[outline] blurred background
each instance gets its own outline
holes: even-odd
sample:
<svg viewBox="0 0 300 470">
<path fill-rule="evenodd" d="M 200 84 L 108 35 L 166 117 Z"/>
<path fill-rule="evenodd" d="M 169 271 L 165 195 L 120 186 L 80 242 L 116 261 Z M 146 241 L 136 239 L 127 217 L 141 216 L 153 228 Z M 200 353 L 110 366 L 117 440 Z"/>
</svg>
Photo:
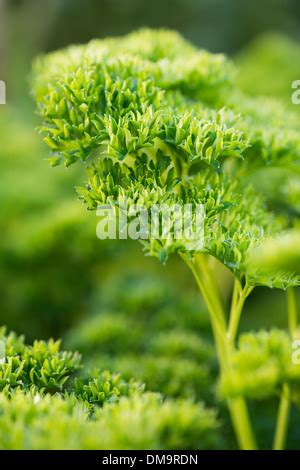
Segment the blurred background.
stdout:
<svg viewBox="0 0 300 470">
<path fill-rule="evenodd" d="M 300 5 L 298 0 L 156 0 L 148 1 L 138 0 L 0 0 L 0 76 L 9 82 L 9 99 L 26 95 L 26 75 L 29 71 L 31 58 L 38 53 L 55 49 L 74 43 L 86 42 L 93 38 L 111 35 L 120 35 L 144 26 L 156 28 L 163 27 L 175 29 L 197 45 L 213 52 L 224 52 L 231 55 L 236 54 L 261 34 L 272 32 L 280 32 L 295 40 L 299 40 L 300 30 Z"/>
<path fill-rule="evenodd" d="M 299 108 L 290 106 L 291 82 L 300 78 L 300 0 L 120 0 L 0 0 L 0 80 L 5 80 L 7 87 L 7 104 L 0 107 L 0 312 L 0 323 L 26 335 L 29 342 L 35 338 L 64 337 L 65 345 L 84 352 L 87 363 L 120 371 L 126 376 L 145 380 L 151 390 L 158 390 L 170 396 L 188 396 L 212 401 L 216 367 L 207 315 L 190 274 L 174 257 L 164 268 L 155 260 L 143 256 L 141 245 L 137 243 L 110 241 L 101 243 L 96 237 L 96 216 L 87 212 L 77 198 L 75 188 L 81 181 L 80 168 L 49 168 L 46 160 L 48 152 L 35 129 L 37 123 L 30 95 L 29 77 L 32 59 L 38 54 L 60 48 L 71 43 L 80 43 L 110 35 L 120 35 L 144 26 L 176 29 L 194 43 L 213 52 L 224 52 L 230 55 L 238 69 L 236 80 L 242 89 L 251 94 L 275 97 L 293 112 L 300 112 Z M 248 301 L 242 325 L 244 329 L 264 327 L 276 323 L 285 328 L 285 297 L 280 291 L 271 293 L 266 289 L 259 289 Z M 259 423 L 262 440 L 267 426 L 274 425 L 263 417 Z M 230 285 L 222 282 L 225 302 Z M 299 441 L 299 432 L 296 428 L 291 434 L 295 442 Z"/>
</svg>

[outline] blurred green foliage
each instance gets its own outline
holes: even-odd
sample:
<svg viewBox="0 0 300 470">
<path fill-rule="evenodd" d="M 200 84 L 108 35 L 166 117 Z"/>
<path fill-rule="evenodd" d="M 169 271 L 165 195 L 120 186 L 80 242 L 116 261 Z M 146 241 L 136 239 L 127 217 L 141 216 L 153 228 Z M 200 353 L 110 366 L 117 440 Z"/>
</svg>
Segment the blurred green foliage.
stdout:
<svg viewBox="0 0 300 470">
<path fill-rule="evenodd" d="M 0 249 L 0 291 L 2 311 L 1 322 L 29 335 L 31 339 L 52 335 L 59 336 L 67 326 L 86 312 L 88 296 L 98 284 L 101 277 L 99 266 L 108 256 L 111 260 L 118 252 L 117 242 L 113 247 L 105 242 L 101 244 L 95 236 L 96 218 L 85 210 L 74 200 L 75 186 L 78 174 L 70 169 L 65 175 L 47 171 L 44 148 L 41 146 L 34 130 L 35 124 L 31 118 L 25 122 L 21 114 L 11 107 L 1 109 L 0 120 L 1 145 L 0 152 L 1 184 L 1 212 L 0 225 L 2 237 Z"/>
<path fill-rule="evenodd" d="M 119 277 L 115 275 L 104 283 L 94 301 L 94 313 L 69 330 L 65 340 L 68 347 L 82 351 L 85 355 L 89 366 L 97 365 L 115 371 L 121 371 L 126 378 L 135 377 L 146 384 L 149 389 L 161 392 L 169 396 L 179 397 L 204 398 L 211 403 L 214 399 L 214 373 L 216 369 L 215 353 L 212 344 L 208 316 L 198 296 L 190 296 L 186 291 L 173 296 L 170 282 L 162 279 L 153 279 L 150 275 L 132 274 Z"/>
<path fill-rule="evenodd" d="M 291 105 L 291 111 L 295 108 L 291 101 L 291 96 L 292 90 L 291 86 L 294 81 L 298 79 L 299 73 L 300 49 L 299 43 L 283 35 L 274 33 L 272 34 L 266 34 L 257 38 L 241 52 L 237 55 L 237 62 L 239 70 L 238 75 L 238 85 L 245 91 L 253 95 L 262 95 L 281 99 L 286 106 Z"/>
<path fill-rule="evenodd" d="M 142 397 L 136 396 L 120 400 L 119 404 L 107 404 L 90 419 L 86 407 L 75 399 L 70 398 L 66 400 L 59 396 L 47 396 L 43 398 L 36 394 L 32 396 L 18 390 L 13 396 L 9 397 L 4 394 L 0 394 L 0 449 L 13 450 L 37 450 L 70 449 L 74 450 L 141 449 L 149 450 L 163 449 L 167 450 L 194 449 L 217 449 L 222 447 L 222 439 L 218 431 L 219 425 L 214 411 L 197 404 L 182 400 L 177 401 L 167 400 L 162 402 L 159 396 L 151 394 L 146 394 Z"/>
<path fill-rule="evenodd" d="M 257 334 L 251 333 L 246 333 L 240 336 L 238 343 L 238 350 L 233 354 L 232 367 L 232 372 L 221 380 L 220 389 L 221 393 L 226 396 L 246 396 L 252 399 L 263 399 L 275 395 L 279 395 L 283 384 L 289 384 L 292 396 L 297 402 L 299 395 L 300 373 L 300 365 L 292 362 L 293 349 L 291 343 L 290 338 L 286 332 L 274 329 L 270 331 L 261 331 Z"/>
<path fill-rule="evenodd" d="M 220 423 L 215 410 L 206 408 L 203 404 L 181 399 L 177 400 L 163 399 L 162 395 L 145 392 L 143 386 L 134 381 L 126 382 L 120 376 L 106 371 L 94 370 L 91 375 L 82 374 L 84 378 L 69 379 L 80 366 L 80 356 L 75 353 L 60 351 L 59 343 L 51 340 L 47 342 L 37 341 L 32 346 L 26 345 L 23 338 L 1 329 L 0 337 L 6 346 L 5 362 L 1 364 L 0 425 L 0 449 L 133 449 L 180 449 L 219 448 L 223 443 L 220 431 Z"/>
</svg>

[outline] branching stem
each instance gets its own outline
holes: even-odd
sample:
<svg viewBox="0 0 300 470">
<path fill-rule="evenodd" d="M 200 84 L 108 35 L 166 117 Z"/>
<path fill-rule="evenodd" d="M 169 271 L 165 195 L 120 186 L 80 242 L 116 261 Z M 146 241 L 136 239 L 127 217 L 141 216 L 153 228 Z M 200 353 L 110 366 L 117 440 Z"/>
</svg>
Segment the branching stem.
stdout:
<svg viewBox="0 0 300 470">
<path fill-rule="evenodd" d="M 209 267 L 206 255 L 198 255 L 192 259 L 183 254 L 181 256 L 190 268 L 193 273 L 201 293 L 205 301 L 210 314 L 212 326 L 221 372 L 223 374 L 228 374 L 230 371 L 230 354 L 231 346 L 228 339 L 227 330 L 226 319 L 224 310 L 217 285 Z M 228 407 L 230 412 L 231 418 L 235 432 L 240 448 L 244 450 L 253 450 L 257 448 L 256 442 L 250 421 L 247 406 L 243 397 L 239 397 L 234 399 L 228 400 Z"/>
<path fill-rule="evenodd" d="M 237 333 L 242 311 L 246 300 L 252 291 L 253 287 L 246 284 L 244 288 L 241 288 L 239 281 L 235 280 L 233 295 L 233 301 L 231 307 L 230 317 L 229 322 L 228 332 L 227 334 L 229 343 L 232 344 L 234 343 Z"/>
</svg>

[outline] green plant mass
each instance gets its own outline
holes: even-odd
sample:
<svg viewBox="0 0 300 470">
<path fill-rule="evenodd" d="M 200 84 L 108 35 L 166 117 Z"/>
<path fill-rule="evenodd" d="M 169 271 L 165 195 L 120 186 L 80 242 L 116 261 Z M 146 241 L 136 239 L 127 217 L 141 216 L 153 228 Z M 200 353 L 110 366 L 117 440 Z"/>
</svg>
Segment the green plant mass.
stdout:
<svg viewBox="0 0 300 470">
<path fill-rule="evenodd" d="M 179 449 L 183 448 L 196 449 L 201 441 L 203 447 L 218 448 L 222 441 L 220 426 L 215 410 L 187 399 L 172 400 L 163 398 L 160 394 L 146 391 L 141 383 L 132 380 L 126 381 L 119 375 L 97 369 L 87 372 L 81 364 L 81 357 L 76 353 L 61 351 L 59 342 L 49 341 L 36 341 L 32 346 L 25 344 L 24 338 L 1 329 L 0 334 L 6 346 L 6 362 L 1 371 L 0 418 L 1 428 L 0 449 L 130 449 L 134 448 L 149 449 Z"/>
<path fill-rule="evenodd" d="M 176 239 L 174 218 L 168 238 L 160 231 L 159 236 L 143 239 L 142 244 L 146 254 L 157 258 L 164 264 L 176 253 L 193 274 L 209 313 L 220 374 L 217 396 L 226 401 L 238 445 L 243 449 L 256 449 L 259 445 L 246 401 L 278 399 L 278 415 L 274 430 L 274 448 L 281 449 L 285 447 L 290 410 L 298 402 L 300 369 L 292 360 L 292 340 L 296 338 L 298 323 L 294 289 L 299 283 L 299 272 L 294 263 L 277 262 L 281 251 L 288 252 L 286 239 L 292 236 L 299 253 L 298 216 L 297 181 L 300 157 L 299 116 L 283 106 L 283 102 L 246 93 L 239 88 L 234 66 L 225 56 L 198 49 L 174 32 L 162 30 L 142 30 L 124 37 L 93 41 L 86 45 L 76 46 L 38 58 L 35 62 L 32 76 L 33 92 L 42 121 L 40 131 L 51 151 L 49 161 L 52 166 L 81 164 L 86 174 L 77 190 L 79 197 L 90 211 L 105 205 L 114 208 L 119 218 L 123 210 L 130 213 L 139 204 L 149 211 L 157 203 L 181 208 L 200 205 L 204 208 L 203 243 L 191 248 L 186 238 Z M 258 285 L 287 290 L 288 302 L 287 314 L 288 332 L 275 329 L 239 335 L 239 327 L 246 300 Z M 184 356 L 198 349 L 198 359 L 205 348 L 196 336 L 175 332 L 156 337 L 151 344 L 152 350 L 161 356 L 167 351 Z M 87 345 L 102 335 L 119 335 L 127 328 L 130 332 L 127 339 L 135 344 L 134 330 L 128 327 L 130 320 L 120 315 L 117 329 L 102 316 L 102 326 L 95 325 L 73 333 L 73 341 Z M 119 405 L 109 405 L 102 417 L 109 427 L 118 426 L 117 445 L 123 446 L 125 435 L 121 415 L 127 413 L 128 401 L 122 398 Z M 149 406 L 154 416 L 159 413 L 164 423 L 159 430 L 176 419 L 176 413 L 196 417 L 198 412 L 189 414 L 186 403 L 180 404 L 175 412 L 171 404 L 158 405 L 156 398 L 149 397 Z M 95 384 L 77 384 L 76 391 L 90 403 L 102 403 L 110 393 L 99 392 Z M 139 397 L 130 405 L 137 430 L 141 425 L 141 415 L 147 411 L 148 404 Z M 232 289 L 231 301 L 221 295 L 219 273 L 223 269 Z M 270 182 L 284 179 L 289 191 L 275 196 Z M 184 437 L 169 440 L 165 445 L 171 448 L 185 444 Z M 213 425 L 213 416 L 204 418 L 199 411 L 199 426 Z M 64 379 L 58 375 L 50 386 L 59 386 Z M 198 421 L 189 422 L 191 436 Z M 265 184 L 258 187 L 259 176 Z"/>
</svg>

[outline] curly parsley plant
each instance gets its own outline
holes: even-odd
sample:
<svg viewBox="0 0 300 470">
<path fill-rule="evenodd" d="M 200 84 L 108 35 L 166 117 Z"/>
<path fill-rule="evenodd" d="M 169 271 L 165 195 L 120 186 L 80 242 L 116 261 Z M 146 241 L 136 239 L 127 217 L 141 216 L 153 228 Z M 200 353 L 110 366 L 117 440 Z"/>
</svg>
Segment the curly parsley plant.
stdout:
<svg viewBox="0 0 300 470">
<path fill-rule="evenodd" d="M 125 210 L 129 215 L 128 226 L 132 220 L 135 207 L 142 206 L 148 211 L 157 203 L 184 209 L 186 205 L 204 207 L 203 242 L 191 247 L 186 238 L 175 238 L 176 218 L 171 219 L 171 225 L 166 238 L 162 222 L 158 236 L 141 239 L 145 252 L 165 263 L 171 254 L 177 253 L 192 271 L 209 311 L 220 367 L 220 394 L 226 399 L 239 445 L 242 449 L 256 449 L 257 444 L 250 420 L 246 399 L 263 399 L 267 395 L 281 395 L 274 448 L 284 447 L 290 403 L 297 387 L 300 370 L 288 362 L 289 336 L 279 331 L 252 333 L 236 343 L 240 319 L 246 299 L 257 285 L 287 289 L 299 284 L 298 273 L 282 270 L 265 271 L 249 265 L 250 252 L 258 248 L 268 239 L 278 235 L 287 228 L 287 220 L 268 208 L 267 199 L 249 183 L 249 176 L 259 170 L 273 167 L 299 169 L 300 141 L 297 131 L 298 122 L 274 102 L 247 96 L 234 84 L 234 67 L 226 57 L 199 50 L 174 32 L 142 30 L 125 37 L 95 40 L 84 46 L 73 46 L 38 59 L 34 64 L 33 91 L 43 123 L 41 131 L 51 151 L 50 164 L 54 166 L 63 163 L 66 167 L 79 161 L 87 170 L 87 182 L 77 191 L 89 210 L 94 210 L 104 205 L 114 208 L 119 219 Z M 231 307 L 226 310 L 217 281 L 219 262 L 231 272 L 233 283 Z M 193 226 L 199 222 L 193 210 L 189 217 Z"/>
</svg>

